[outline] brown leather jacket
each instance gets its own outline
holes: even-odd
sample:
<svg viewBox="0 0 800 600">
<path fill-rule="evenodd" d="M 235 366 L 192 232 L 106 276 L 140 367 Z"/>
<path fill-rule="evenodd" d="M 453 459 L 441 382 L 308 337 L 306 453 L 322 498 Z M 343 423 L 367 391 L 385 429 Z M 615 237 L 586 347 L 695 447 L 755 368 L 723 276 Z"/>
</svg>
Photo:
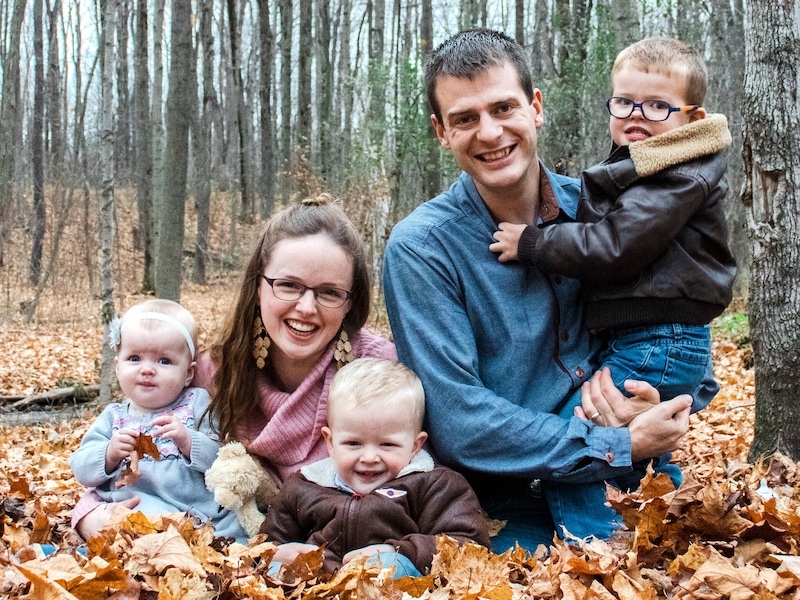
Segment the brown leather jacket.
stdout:
<svg viewBox="0 0 800 600">
<path fill-rule="evenodd" d="M 583 172 L 578 221 L 561 225 L 525 228 L 519 243 L 519 258 L 543 271 L 580 279 L 587 304 L 587 326 L 595 332 L 611 327 L 641 326 L 674 323 L 702 326 L 721 313 L 730 301 L 736 265 L 727 245 L 727 230 L 723 208 L 727 187 L 723 177 L 726 165 L 722 150 L 732 142 L 724 115 L 712 114 L 702 119 L 640 142 L 614 149 L 607 160 Z M 560 221 L 572 221 L 564 215 Z"/>
<path fill-rule="evenodd" d="M 470 541 L 489 546 L 489 534 L 477 497 L 463 476 L 443 466 L 435 466 L 429 454 L 423 450 L 396 479 L 367 495 L 354 494 L 335 485 L 335 466 L 331 458 L 307 466 L 288 478 L 270 508 L 261 529 L 274 543 L 300 542 L 326 546 L 325 569 L 331 573 L 342 566 L 342 557 L 349 551 L 375 544 L 388 544 L 412 561 L 421 573 L 430 568 L 436 548 L 436 535 L 445 534 L 461 541 Z"/>
</svg>

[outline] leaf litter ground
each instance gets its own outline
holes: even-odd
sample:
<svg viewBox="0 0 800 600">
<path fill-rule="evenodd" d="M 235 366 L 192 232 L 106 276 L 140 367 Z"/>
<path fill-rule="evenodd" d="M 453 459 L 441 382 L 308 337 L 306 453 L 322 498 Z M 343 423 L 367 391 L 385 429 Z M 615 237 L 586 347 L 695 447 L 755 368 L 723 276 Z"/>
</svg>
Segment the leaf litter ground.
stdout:
<svg viewBox="0 0 800 600">
<path fill-rule="evenodd" d="M 391 580 L 387 572 L 361 562 L 348 565 L 331 579 L 321 569 L 321 556 L 313 552 L 274 576 L 266 572 L 274 547 L 262 537 L 253 538 L 247 546 L 214 539 L 211 528 L 198 526 L 180 514 L 154 518 L 121 509 L 102 534 L 86 543 L 87 558 L 69 548 L 81 543 L 69 525 L 70 512 L 83 490 L 73 479 L 67 459 L 100 409 L 95 403 L 72 407 L 67 417 L 50 423 L 24 424 L 7 414 L 0 429 L 0 532 L 0 594 L 4 597 L 84 599 L 95 598 L 488 598 L 643 599 L 658 598 L 743 599 L 800 598 L 800 568 L 797 557 L 800 534 L 800 499 L 797 465 L 781 456 L 752 466 L 746 460 L 753 429 L 754 379 L 747 353 L 732 340 L 716 334 L 714 344 L 716 375 L 723 388 L 710 407 L 691 418 L 691 428 L 676 456 L 687 478 L 677 491 L 666 477 L 645 476 L 640 489 L 628 494 L 609 488 L 609 502 L 622 516 L 626 526 L 611 542 L 557 541 L 530 556 L 520 550 L 497 556 L 478 546 L 460 546 L 443 536 L 431 572 L 422 578 Z M 31 395 L 68 383 L 96 384 L 98 377 L 100 321 L 90 318 L 70 322 L 67 326 L 6 324 L 0 344 L 1 355 L 15 359 L 0 363 L 0 395 Z M 206 344 L 223 319 L 235 285 L 223 279 L 209 286 L 188 286 L 182 299 L 203 326 L 201 341 Z M 50 542 L 64 549 L 45 559 L 34 544 Z M 385 320 L 373 319 L 373 328 L 387 335 Z M 126 296 L 121 311 L 142 298 Z"/>
</svg>

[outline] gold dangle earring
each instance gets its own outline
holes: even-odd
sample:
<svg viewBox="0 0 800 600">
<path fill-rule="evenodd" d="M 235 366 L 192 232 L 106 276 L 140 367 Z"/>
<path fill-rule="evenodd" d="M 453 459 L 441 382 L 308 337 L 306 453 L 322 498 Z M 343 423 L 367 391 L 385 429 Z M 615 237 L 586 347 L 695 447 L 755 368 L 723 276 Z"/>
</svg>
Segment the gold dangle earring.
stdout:
<svg viewBox="0 0 800 600">
<path fill-rule="evenodd" d="M 260 314 L 257 314 L 254 321 L 254 339 L 253 356 L 256 360 L 256 364 L 259 369 L 263 369 L 265 366 L 265 360 L 268 355 L 268 349 L 271 344 L 271 340 L 268 335 L 262 321 Z"/>
<path fill-rule="evenodd" d="M 334 357 L 337 363 L 337 367 L 340 369 L 354 360 L 354 356 L 352 352 L 352 348 L 347 332 L 343 329 L 342 329 L 339 336 L 334 353 Z"/>
</svg>

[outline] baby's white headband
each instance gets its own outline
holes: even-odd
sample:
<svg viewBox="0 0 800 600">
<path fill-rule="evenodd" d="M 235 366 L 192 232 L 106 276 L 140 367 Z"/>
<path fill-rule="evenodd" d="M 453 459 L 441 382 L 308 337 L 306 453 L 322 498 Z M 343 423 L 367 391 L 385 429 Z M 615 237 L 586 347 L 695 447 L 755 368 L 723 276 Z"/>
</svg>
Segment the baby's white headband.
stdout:
<svg viewBox="0 0 800 600">
<path fill-rule="evenodd" d="M 161 321 L 169 324 L 176 328 L 184 337 L 190 350 L 193 359 L 195 356 L 195 347 L 190 334 L 186 326 L 177 319 L 169 315 L 155 312 L 142 312 L 126 316 L 125 321 L 143 320 L 148 319 Z M 112 347 L 117 348 L 121 340 L 121 329 L 122 321 L 116 316 L 109 325 L 109 332 L 108 337 Z"/>
</svg>

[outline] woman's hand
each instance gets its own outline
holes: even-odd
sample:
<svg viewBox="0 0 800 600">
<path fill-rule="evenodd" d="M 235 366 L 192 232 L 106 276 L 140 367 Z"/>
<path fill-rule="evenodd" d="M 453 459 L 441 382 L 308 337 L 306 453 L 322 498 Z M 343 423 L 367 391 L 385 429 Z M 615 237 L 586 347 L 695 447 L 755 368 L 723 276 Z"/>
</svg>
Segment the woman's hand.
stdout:
<svg viewBox="0 0 800 600">
<path fill-rule="evenodd" d="M 378 553 L 385 553 L 396 552 L 393 546 L 386 544 L 374 544 L 353 550 L 345 554 L 343 558 L 343 564 L 346 564 L 359 556 L 369 557 Z"/>
<path fill-rule="evenodd" d="M 626 380 L 624 384 L 626 390 L 635 396 L 628 398 L 615 387 L 609 368 L 605 368 L 594 374 L 591 380 L 582 385 L 582 406 L 575 409 L 575 415 L 583 419 L 589 420 L 598 425 L 610 427 L 625 427 L 637 416 L 651 409 L 660 403 L 660 396 L 658 391 L 646 382 L 631 380 Z"/>
<path fill-rule="evenodd" d="M 160 427 L 155 431 L 155 435 L 161 439 L 170 440 L 177 446 L 183 456 L 190 460 L 192 445 L 191 434 L 183 422 L 177 417 L 173 415 L 160 415 L 152 420 L 151 424 Z"/>
<path fill-rule="evenodd" d="M 140 435 L 138 431 L 128 428 L 121 428 L 113 433 L 106 449 L 105 466 L 105 470 L 107 474 L 113 472 L 125 458 L 129 457 L 131 453 L 135 448 L 136 438 Z"/>
<path fill-rule="evenodd" d="M 273 556 L 271 560 L 286 564 L 292 563 L 299 555 L 314 551 L 318 549 L 318 546 L 311 544 L 295 542 L 291 542 L 278 545 L 276 553 Z"/>
</svg>

